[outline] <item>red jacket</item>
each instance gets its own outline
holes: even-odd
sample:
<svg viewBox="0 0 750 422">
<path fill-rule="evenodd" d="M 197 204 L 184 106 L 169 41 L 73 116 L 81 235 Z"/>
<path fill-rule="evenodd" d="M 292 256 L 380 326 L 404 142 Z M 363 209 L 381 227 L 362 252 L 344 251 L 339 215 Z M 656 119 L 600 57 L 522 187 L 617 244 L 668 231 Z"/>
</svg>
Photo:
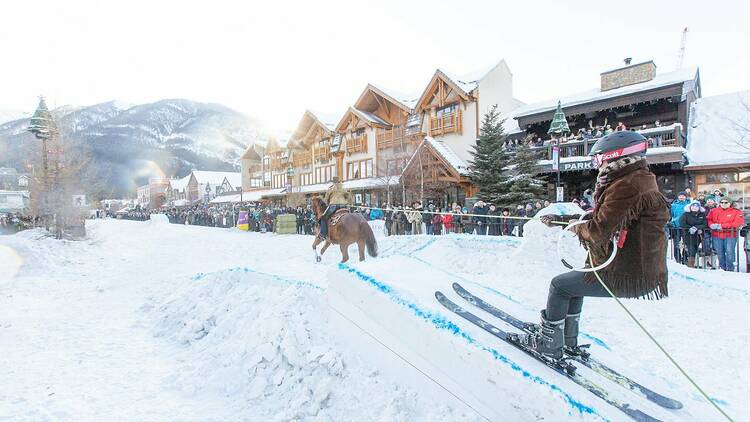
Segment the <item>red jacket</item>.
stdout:
<svg viewBox="0 0 750 422">
<path fill-rule="evenodd" d="M 443 224 L 447 230 L 451 229 L 452 227 L 453 216 L 450 214 L 446 214 L 442 216 Z"/>
<path fill-rule="evenodd" d="M 709 227 L 714 224 L 721 224 L 723 230 L 712 230 L 711 237 L 726 238 L 738 237 L 739 230 L 744 224 L 744 218 L 743 213 L 739 209 L 733 208 L 722 209 L 721 207 L 716 207 L 710 211 L 707 217 L 707 223 Z"/>
</svg>

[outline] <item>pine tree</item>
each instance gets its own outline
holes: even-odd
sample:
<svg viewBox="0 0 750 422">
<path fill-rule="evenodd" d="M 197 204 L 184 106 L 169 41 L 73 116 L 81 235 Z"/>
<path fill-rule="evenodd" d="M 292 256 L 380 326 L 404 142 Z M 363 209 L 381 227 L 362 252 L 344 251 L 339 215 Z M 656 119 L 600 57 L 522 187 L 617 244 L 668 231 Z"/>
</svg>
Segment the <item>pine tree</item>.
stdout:
<svg viewBox="0 0 750 422">
<path fill-rule="evenodd" d="M 533 201 L 539 199 L 546 191 L 545 187 L 546 183 L 544 180 L 536 178 L 538 162 L 540 155 L 538 151 L 533 149 L 525 142 L 524 142 L 516 148 L 516 152 L 511 161 L 513 168 L 513 175 L 509 179 L 510 186 L 508 193 L 501 198 L 504 205 L 516 205 Z"/>
<path fill-rule="evenodd" d="M 473 184 L 479 187 L 478 198 L 489 203 L 498 204 L 501 198 L 508 193 L 509 187 L 507 182 L 508 176 L 503 172 L 509 163 L 509 157 L 503 147 L 506 136 L 503 130 L 503 123 L 497 110 L 497 106 L 493 106 L 484 116 L 479 136 L 473 148 L 469 176 Z"/>
</svg>

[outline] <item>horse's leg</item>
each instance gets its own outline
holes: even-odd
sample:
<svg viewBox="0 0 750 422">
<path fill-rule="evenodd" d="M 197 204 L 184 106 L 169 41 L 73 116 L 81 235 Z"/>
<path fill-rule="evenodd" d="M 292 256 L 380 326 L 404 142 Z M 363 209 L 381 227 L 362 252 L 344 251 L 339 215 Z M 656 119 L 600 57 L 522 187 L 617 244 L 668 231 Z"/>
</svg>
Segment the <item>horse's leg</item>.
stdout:
<svg viewBox="0 0 750 422">
<path fill-rule="evenodd" d="M 332 243 L 326 240 L 326 241 L 322 249 L 321 250 L 320 257 L 321 255 L 321 258 L 324 253 Z"/>
<path fill-rule="evenodd" d="M 365 241 L 361 239 L 360 238 L 357 242 L 359 254 L 359 261 L 364 261 L 365 259 L 365 250 L 366 244 L 365 246 Z"/>
<path fill-rule="evenodd" d="M 314 255 L 316 262 L 320 262 L 322 258 L 321 257 L 317 252 L 317 247 L 321 242 L 320 238 L 316 236 L 312 246 L 314 253 Z M 324 247 L 323 252 L 325 249 Z"/>
<path fill-rule="evenodd" d="M 340 243 L 340 248 L 342 255 L 342 259 L 341 263 L 344 263 L 348 261 L 349 257 L 348 252 L 348 248 L 349 244 Z"/>
</svg>

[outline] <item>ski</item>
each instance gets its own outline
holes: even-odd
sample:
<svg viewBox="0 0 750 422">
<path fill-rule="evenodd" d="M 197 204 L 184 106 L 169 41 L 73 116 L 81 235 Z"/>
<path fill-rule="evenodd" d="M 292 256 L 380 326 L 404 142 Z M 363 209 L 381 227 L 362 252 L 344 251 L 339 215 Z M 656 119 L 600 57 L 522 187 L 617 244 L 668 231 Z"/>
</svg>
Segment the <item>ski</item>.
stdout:
<svg viewBox="0 0 750 422">
<path fill-rule="evenodd" d="M 567 347 L 565 351 L 568 357 L 589 368 L 598 374 L 662 407 L 669 409 L 680 409 L 684 406 L 680 401 L 664 396 L 621 374 L 595 358 L 591 357 L 588 353 L 582 354 L 573 354 Z M 489 313 L 516 328 L 528 332 L 532 324 L 528 323 L 518 319 L 476 296 L 465 289 L 458 283 L 453 283 L 453 288 L 456 293 L 471 304 Z"/>
<path fill-rule="evenodd" d="M 541 355 L 523 347 L 516 341 L 517 335 L 502 330 L 472 313 L 464 309 L 447 298 L 443 293 L 436 291 L 435 296 L 439 303 L 447 309 L 486 331 L 496 337 L 515 347 L 541 362 L 552 369 L 556 372 L 564 376 L 614 407 L 615 407 L 635 420 L 641 422 L 659 422 L 660 420 L 653 417 L 627 403 L 623 403 L 612 397 L 609 393 L 586 378 L 575 372 L 575 368 L 569 363 L 565 361 L 561 362 L 548 359 Z"/>
</svg>

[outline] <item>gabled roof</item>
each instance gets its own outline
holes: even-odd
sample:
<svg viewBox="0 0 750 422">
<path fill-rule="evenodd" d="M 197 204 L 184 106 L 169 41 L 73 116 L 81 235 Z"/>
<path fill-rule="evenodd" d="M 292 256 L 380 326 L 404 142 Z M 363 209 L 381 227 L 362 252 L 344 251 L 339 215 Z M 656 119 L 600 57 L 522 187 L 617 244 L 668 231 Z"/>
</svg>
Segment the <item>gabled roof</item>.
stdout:
<svg viewBox="0 0 750 422">
<path fill-rule="evenodd" d="M 241 159 L 247 159 L 257 161 L 261 161 L 264 153 L 264 148 L 260 145 L 256 143 L 251 143 L 241 157 Z"/>
<path fill-rule="evenodd" d="M 282 148 L 278 140 L 274 137 L 270 137 L 267 142 L 265 148 L 265 152 L 268 153 L 272 153 L 280 151 Z"/>
<path fill-rule="evenodd" d="M 468 176 L 469 172 L 469 166 L 467 162 L 462 159 L 443 142 L 428 136 L 424 138 L 424 139 L 415 150 L 404 168 L 404 172 L 415 162 L 417 161 L 417 155 L 423 148 L 427 148 L 433 151 L 457 177 Z"/>
<path fill-rule="evenodd" d="M 170 186 L 172 189 L 182 191 L 186 189 L 190 180 L 191 176 L 189 173 L 188 175 L 182 178 L 178 179 L 170 179 Z"/>
<path fill-rule="evenodd" d="M 441 81 L 445 82 L 455 93 L 466 101 L 470 100 L 470 92 L 476 88 L 476 84 L 460 84 L 455 81 L 445 73 L 439 69 L 437 69 L 418 100 L 416 106 L 417 111 L 421 111 L 423 108 L 423 104 L 428 97 L 434 90 L 438 82 Z"/>
<path fill-rule="evenodd" d="M 343 131 L 346 127 L 349 121 L 351 116 L 355 116 L 360 120 L 365 121 L 369 125 L 388 126 L 392 125 L 375 115 L 371 113 L 360 110 L 354 107 L 350 107 L 339 122 L 336 128 L 336 131 L 339 132 Z"/>
<path fill-rule="evenodd" d="M 369 96 L 373 95 L 378 96 L 384 99 L 398 107 L 406 113 L 411 113 L 413 108 L 416 103 L 416 96 L 410 96 L 397 93 L 394 91 L 384 89 L 371 83 L 369 83 L 363 91 L 360 96 L 354 104 L 354 108 L 362 109 L 364 105 L 364 100 Z"/>
<path fill-rule="evenodd" d="M 326 135 L 330 135 L 335 128 L 335 125 L 338 120 L 332 120 L 332 115 L 325 115 L 327 117 L 319 117 L 324 115 L 323 114 L 306 110 L 301 119 L 290 140 L 290 147 L 296 147 L 301 146 L 301 143 L 296 141 L 304 141 L 308 135 L 314 132 L 315 128 L 318 128 L 323 131 Z"/>
</svg>

